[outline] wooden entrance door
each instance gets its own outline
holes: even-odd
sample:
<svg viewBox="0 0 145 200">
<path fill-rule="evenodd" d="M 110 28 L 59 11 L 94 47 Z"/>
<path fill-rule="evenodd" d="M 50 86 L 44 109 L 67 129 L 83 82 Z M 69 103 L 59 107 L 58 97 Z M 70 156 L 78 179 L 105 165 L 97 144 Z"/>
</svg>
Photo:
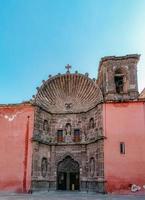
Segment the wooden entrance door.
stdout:
<svg viewBox="0 0 145 200">
<path fill-rule="evenodd" d="M 70 173 L 70 190 L 73 190 L 71 191 L 75 190 L 79 190 L 79 174 L 77 173 Z"/>
<path fill-rule="evenodd" d="M 75 161 L 69 156 L 68 155 L 65 159 L 58 164 L 57 175 L 57 188 L 60 190 L 79 190 L 79 164 Z"/>
<path fill-rule="evenodd" d="M 57 179 L 58 177 L 57 183 L 58 181 L 58 190 L 65 190 L 68 188 L 66 186 L 67 174 L 63 172 L 59 172 L 58 175 Z"/>
</svg>

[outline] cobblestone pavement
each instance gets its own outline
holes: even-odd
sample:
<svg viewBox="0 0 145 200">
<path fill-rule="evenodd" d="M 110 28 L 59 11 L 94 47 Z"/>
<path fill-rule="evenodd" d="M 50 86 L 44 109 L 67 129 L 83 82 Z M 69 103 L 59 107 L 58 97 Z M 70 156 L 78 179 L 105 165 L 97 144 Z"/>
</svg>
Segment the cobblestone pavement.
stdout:
<svg viewBox="0 0 145 200">
<path fill-rule="evenodd" d="M 136 200 L 145 200 L 145 196 L 141 195 L 140 196 L 132 195 L 110 195 L 92 194 L 72 192 L 66 193 L 68 192 L 52 192 L 42 193 L 38 192 L 40 193 L 35 193 L 31 195 L 29 194 L 11 194 L 1 193 L 0 196 L 0 200 L 131 200 L 129 199 Z"/>
</svg>

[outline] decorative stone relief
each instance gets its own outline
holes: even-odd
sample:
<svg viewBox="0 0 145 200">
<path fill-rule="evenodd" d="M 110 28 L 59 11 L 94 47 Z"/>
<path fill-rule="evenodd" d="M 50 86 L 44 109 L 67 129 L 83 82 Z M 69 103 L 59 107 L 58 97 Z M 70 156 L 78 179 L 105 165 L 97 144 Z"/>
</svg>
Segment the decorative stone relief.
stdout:
<svg viewBox="0 0 145 200">
<path fill-rule="evenodd" d="M 41 167 L 41 173 L 43 177 L 46 177 L 47 171 L 47 166 L 48 168 L 47 162 L 47 158 L 42 158 Z"/>
</svg>

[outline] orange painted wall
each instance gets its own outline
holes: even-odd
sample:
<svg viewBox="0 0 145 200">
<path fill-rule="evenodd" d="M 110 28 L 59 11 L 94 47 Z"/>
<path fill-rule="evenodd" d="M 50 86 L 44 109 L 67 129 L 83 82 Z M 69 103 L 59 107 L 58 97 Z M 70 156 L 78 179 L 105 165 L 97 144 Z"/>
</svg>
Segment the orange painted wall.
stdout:
<svg viewBox="0 0 145 200">
<path fill-rule="evenodd" d="M 104 115 L 104 129 L 106 138 L 104 145 L 104 157 L 105 179 L 107 180 L 106 185 L 106 191 L 111 192 L 121 190 L 123 189 L 128 190 L 130 184 L 136 184 L 141 186 L 145 184 L 145 104 L 142 102 L 131 102 L 129 103 L 112 103 L 104 104 L 103 117 Z M 120 142 L 125 142 L 126 154 L 120 154 Z"/>
<path fill-rule="evenodd" d="M 20 105 L 4 106 L 0 106 L 0 191 L 26 192 L 30 189 L 31 183 L 31 170 L 32 152 L 31 139 L 33 131 L 34 113 L 34 109 L 31 105 L 27 104 L 18 104 Z M 28 120 L 28 116 L 30 117 Z"/>
</svg>

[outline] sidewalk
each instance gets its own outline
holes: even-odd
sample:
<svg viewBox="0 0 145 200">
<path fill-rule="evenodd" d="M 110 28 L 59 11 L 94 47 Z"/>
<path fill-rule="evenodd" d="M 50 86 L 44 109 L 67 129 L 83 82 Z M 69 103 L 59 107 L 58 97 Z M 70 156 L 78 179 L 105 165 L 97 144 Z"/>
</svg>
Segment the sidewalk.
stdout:
<svg viewBox="0 0 145 200">
<path fill-rule="evenodd" d="M 107 194 L 109 195 L 96 194 L 77 192 L 42 192 L 30 194 L 22 194 L 6 193 L 2 193 L 4 192 L 0 193 L 0 200 L 132 200 L 130 199 L 137 200 L 145 200 L 145 195 L 138 195 L 134 194 L 130 195 L 123 195 Z"/>
</svg>

